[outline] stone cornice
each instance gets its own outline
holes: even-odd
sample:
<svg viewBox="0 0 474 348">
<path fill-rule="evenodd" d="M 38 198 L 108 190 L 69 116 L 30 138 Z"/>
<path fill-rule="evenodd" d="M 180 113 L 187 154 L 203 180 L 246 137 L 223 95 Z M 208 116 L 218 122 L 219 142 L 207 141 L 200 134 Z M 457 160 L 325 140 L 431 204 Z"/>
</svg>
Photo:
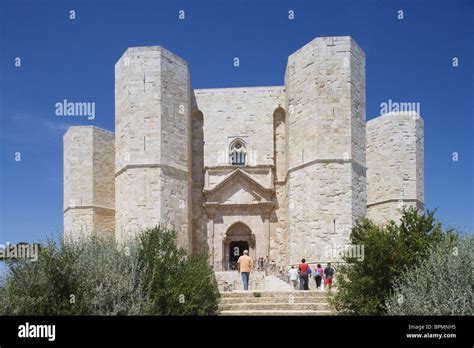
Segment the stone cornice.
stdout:
<svg viewBox="0 0 474 348">
<path fill-rule="evenodd" d="M 424 203 L 422 200 L 418 199 L 400 198 L 396 199 L 389 199 L 375 202 L 371 203 L 367 203 L 367 207 L 369 207 L 387 203 L 400 202 L 413 202 L 420 203 L 424 205 Z"/>
<path fill-rule="evenodd" d="M 356 166 L 359 170 L 366 171 L 367 167 L 363 165 L 359 162 L 353 159 L 330 158 L 318 158 L 320 159 L 315 159 L 288 169 L 287 174 L 284 180 L 280 180 L 280 181 L 287 182 L 289 174 L 300 169 L 311 166 L 318 163 L 340 163 L 338 164 L 350 163 Z"/>
<path fill-rule="evenodd" d="M 217 170 L 215 171 L 226 170 L 234 170 L 238 168 L 247 169 L 266 169 L 268 170 L 273 168 L 274 166 L 270 164 L 268 164 L 263 165 L 230 165 L 210 166 L 205 166 L 203 167 L 204 171 L 208 171 L 206 170 L 212 171 Z"/>
<path fill-rule="evenodd" d="M 164 164 L 155 163 L 151 163 L 149 164 L 128 164 L 124 166 L 119 170 L 115 173 L 115 177 L 119 176 L 120 175 L 124 172 L 129 169 L 144 168 L 159 168 L 172 171 L 173 172 L 178 173 L 182 175 L 186 175 L 187 176 L 191 172 Z"/>
<path fill-rule="evenodd" d="M 243 170 L 239 168 L 237 168 L 228 175 L 221 181 L 211 189 L 204 189 L 203 192 L 206 195 L 216 192 L 228 182 L 233 178 L 237 176 L 244 178 L 260 190 L 269 193 L 274 193 L 275 189 L 266 187 L 263 186 Z"/>
<path fill-rule="evenodd" d="M 261 215 L 269 215 L 276 205 L 272 202 L 268 201 L 262 201 L 264 202 L 240 203 L 228 203 L 208 202 L 204 203 L 203 206 L 209 216 L 213 216 L 216 212 L 218 210 L 239 209 L 243 210 L 247 209 L 253 211 L 259 208 Z"/>
<path fill-rule="evenodd" d="M 248 207 L 263 206 L 272 207 L 276 204 L 275 203 L 270 201 L 265 201 L 261 202 L 243 203 L 227 203 L 211 202 L 207 202 L 202 205 L 206 208 L 210 208 L 215 207 L 213 208 L 224 207 Z"/>
<path fill-rule="evenodd" d="M 112 212 L 114 213 L 115 211 L 115 209 L 113 208 L 96 205 L 85 205 L 77 206 L 77 205 L 73 207 L 70 206 L 63 210 L 63 214 L 64 213 L 70 210 L 77 209 L 100 209 Z"/>
</svg>

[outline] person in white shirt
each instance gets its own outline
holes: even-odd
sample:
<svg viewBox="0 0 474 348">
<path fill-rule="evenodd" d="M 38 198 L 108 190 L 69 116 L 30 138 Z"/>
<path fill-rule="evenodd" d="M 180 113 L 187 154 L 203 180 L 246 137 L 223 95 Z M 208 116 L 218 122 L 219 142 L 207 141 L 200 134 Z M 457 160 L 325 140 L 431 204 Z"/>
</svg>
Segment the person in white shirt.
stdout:
<svg viewBox="0 0 474 348">
<path fill-rule="evenodd" d="M 295 266 L 291 266 L 291 268 L 288 273 L 290 281 L 290 284 L 293 285 L 294 289 L 297 289 L 298 287 L 298 271 L 293 267 Z"/>
</svg>

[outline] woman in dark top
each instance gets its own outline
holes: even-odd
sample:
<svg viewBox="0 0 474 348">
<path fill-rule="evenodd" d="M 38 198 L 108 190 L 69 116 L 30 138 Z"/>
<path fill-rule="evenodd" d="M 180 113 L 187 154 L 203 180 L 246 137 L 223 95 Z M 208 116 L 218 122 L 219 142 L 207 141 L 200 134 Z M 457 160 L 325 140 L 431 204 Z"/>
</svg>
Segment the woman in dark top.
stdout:
<svg viewBox="0 0 474 348">
<path fill-rule="evenodd" d="M 321 287 L 321 283 L 324 277 L 324 271 L 322 268 L 321 264 L 317 264 L 317 266 L 314 273 L 314 276 L 316 284 L 316 289 L 318 289 Z"/>
</svg>

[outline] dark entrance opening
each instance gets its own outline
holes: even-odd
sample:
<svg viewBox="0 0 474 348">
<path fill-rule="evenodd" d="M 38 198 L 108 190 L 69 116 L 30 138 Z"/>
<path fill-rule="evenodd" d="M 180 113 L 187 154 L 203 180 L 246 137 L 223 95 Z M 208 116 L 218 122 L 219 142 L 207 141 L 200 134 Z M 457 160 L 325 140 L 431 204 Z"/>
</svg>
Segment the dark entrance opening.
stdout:
<svg viewBox="0 0 474 348">
<path fill-rule="evenodd" d="M 238 258 L 242 255 L 243 255 L 244 250 L 249 250 L 249 243 L 246 241 L 231 241 L 229 247 L 229 267 L 232 271 L 237 269 L 237 264 Z"/>
</svg>

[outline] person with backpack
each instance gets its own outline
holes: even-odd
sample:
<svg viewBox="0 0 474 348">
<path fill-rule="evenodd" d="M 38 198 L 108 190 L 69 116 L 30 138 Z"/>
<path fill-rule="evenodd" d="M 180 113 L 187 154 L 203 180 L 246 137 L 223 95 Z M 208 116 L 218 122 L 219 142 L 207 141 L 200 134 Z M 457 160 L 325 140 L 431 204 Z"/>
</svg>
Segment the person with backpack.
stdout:
<svg viewBox="0 0 474 348">
<path fill-rule="evenodd" d="M 331 290 L 333 279 L 334 273 L 334 269 L 332 268 L 330 263 L 329 262 L 327 266 L 324 270 L 325 280 L 325 285 L 328 286 L 328 289 Z"/>
<path fill-rule="evenodd" d="M 309 266 L 310 265 L 306 264 L 304 257 L 301 261 L 302 262 L 299 266 L 298 268 L 298 272 L 300 279 L 300 290 L 309 290 L 308 283 L 308 272 Z"/>
<path fill-rule="evenodd" d="M 312 274 L 312 270 L 310 266 L 308 265 L 307 273 L 308 277 L 308 282 L 307 280 L 308 289 L 306 290 L 310 290 L 310 281 Z"/>
<path fill-rule="evenodd" d="M 314 277 L 316 285 L 316 289 L 320 289 L 321 287 L 321 283 L 324 278 L 324 271 L 322 268 L 321 264 L 317 264 L 317 267 L 315 268 Z"/>
</svg>

